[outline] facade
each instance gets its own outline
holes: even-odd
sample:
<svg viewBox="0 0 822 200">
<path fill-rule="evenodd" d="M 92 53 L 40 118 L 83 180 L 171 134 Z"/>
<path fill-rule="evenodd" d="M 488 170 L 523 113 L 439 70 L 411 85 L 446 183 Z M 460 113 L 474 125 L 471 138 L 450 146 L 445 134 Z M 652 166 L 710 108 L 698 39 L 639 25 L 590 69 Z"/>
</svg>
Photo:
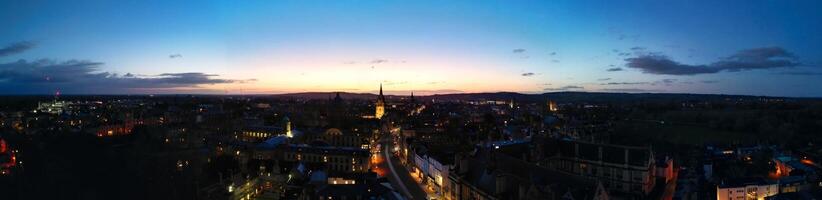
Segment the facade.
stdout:
<svg viewBox="0 0 822 200">
<path fill-rule="evenodd" d="M 358 148 L 334 147 L 316 147 L 305 145 L 288 145 L 287 149 L 283 149 L 282 160 L 290 162 L 299 162 L 320 164 L 324 164 L 329 172 L 359 172 L 361 173 L 368 172 L 370 168 L 370 151 Z"/>
<path fill-rule="evenodd" d="M 602 183 L 595 180 L 578 178 L 570 175 L 543 168 L 534 164 L 501 153 L 480 149 L 469 153 L 457 155 L 454 166 L 448 176 L 449 181 L 444 189 L 443 198 L 451 200 L 482 200 L 505 199 L 521 199 L 534 200 L 557 199 L 598 200 L 606 200 L 611 197 L 601 184 Z"/>
<path fill-rule="evenodd" d="M 774 182 L 769 182 L 761 178 L 745 178 L 743 179 L 738 179 L 725 181 L 717 187 L 716 198 L 718 200 L 736 200 L 740 199 L 749 200 L 760 200 L 779 194 L 778 184 Z"/>
<path fill-rule="evenodd" d="M 589 178 L 594 178 L 602 182 L 606 189 L 635 196 L 643 197 L 649 194 L 655 185 L 655 180 L 656 166 L 652 151 L 646 147 L 638 147 L 617 145 L 597 144 L 565 140 L 560 140 L 557 145 L 559 147 L 556 155 L 541 161 L 542 165 L 548 168 L 566 173 Z"/>
<path fill-rule="evenodd" d="M 264 141 L 270 138 L 284 134 L 284 132 L 281 128 L 272 126 L 250 126 L 243 128 L 239 137 L 240 141 L 256 143 Z"/>
<path fill-rule="evenodd" d="M 417 167 L 418 171 L 418 175 L 425 181 L 423 181 L 428 188 L 434 191 L 438 194 L 442 195 L 445 187 L 449 185 L 448 180 L 448 176 L 450 169 L 454 166 L 449 161 L 453 160 L 453 157 L 449 158 L 446 156 L 440 156 L 443 158 L 436 158 L 427 154 L 417 151 L 419 152 L 414 153 L 414 163 Z"/>
</svg>

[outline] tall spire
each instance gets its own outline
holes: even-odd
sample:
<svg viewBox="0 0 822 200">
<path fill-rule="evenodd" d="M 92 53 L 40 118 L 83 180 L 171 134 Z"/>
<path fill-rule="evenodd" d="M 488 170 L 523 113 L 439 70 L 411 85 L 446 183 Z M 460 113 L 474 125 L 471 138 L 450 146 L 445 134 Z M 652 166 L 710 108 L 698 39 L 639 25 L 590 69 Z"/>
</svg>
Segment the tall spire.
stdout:
<svg viewBox="0 0 822 200">
<path fill-rule="evenodd" d="M 380 83 L 380 87 L 379 96 L 378 95 L 379 100 L 380 100 L 384 102 L 385 100 L 385 98 L 383 94 L 382 83 Z"/>
<path fill-rule="evenodd" d="M 382 83 L 380 83 L 380 90 L 378 98 L 376 102 L 375 109 L 375 118 L 380 119 L 382 118 L 385 113 L 385 99 L 383 95 L 382 87 Z"/>
</svg>

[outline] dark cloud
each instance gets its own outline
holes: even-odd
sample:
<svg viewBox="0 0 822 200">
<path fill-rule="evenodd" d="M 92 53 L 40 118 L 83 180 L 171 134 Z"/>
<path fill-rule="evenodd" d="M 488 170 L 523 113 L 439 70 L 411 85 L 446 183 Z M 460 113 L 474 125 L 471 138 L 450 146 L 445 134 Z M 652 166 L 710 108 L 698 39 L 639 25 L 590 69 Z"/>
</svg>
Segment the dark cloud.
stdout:
<svg viewBox="0 0 822 200">
<path fill-rule="evenodd" d="M 155 89 L 186 88 L 193 88 L 205 84 L 217 84 L 252 81 L 254 79 L 244 80 L 220 79 L 216 75 L 196 72 L 184 73 L 165 73 L 154 76 L 139 76 L 129 73 L 122 75 L 114 73 L 99 71 L 99 67 L 104 63 L 90 61 L 74 60 L 59 62 L 46 59 L 34 61 L 19 60 L 15 62 L 0 64 L 0 93 L 29 94 L 37 94 L 50 93 L 58 89 L 66 93 L 116 93 L 120 94 Z"/>
<path fill-rule="evenodd" d="M 633 47 L 629 49 L 632 51 L 643 51 L 647 48 L 643 47 L 635 46 L 637 47 Z"/>
<path fill-rule="evenodd" d="M 667 57 L 662 55 L 653 54 L 651 55 L 644 55 L 637 57 L 625 59 L 627 62 L 626 67 L 640 69 L 643 73 L 654 74 L 677 75 L 690 75 L 712 73 L 716 73 L 722 70 L 721 69 L 702 65 L 688 65 L 679 63 L 671 60 Z"/>
<path fill-rule="evenodd" d="M 603 83 L 599 85 L 639 85 L 650 84 L 650 82 L 609 82 L 607 83 Z"/>
<path fill-rule="evenodd" d="M 557 54 L 556 52 L 552 52 L 548 54 L 551 56 L 553 56 Z"/>
<path fill-rule="evenodd" d="M 526 72 L 528 73 L 522 73 L 521 76 L 523 76 L 527 77 L 536 75 L 537 74 L 530 72 Z"/>
<path fill-rule="evenodd" d="M 609 72 L 613 72 L 622 71 L 624 70 L 620 67 L 613 67 L 615 68 L 610 68 L 606 70 Z"/>
<path fill-rule="evenodd" d="M 385 63 L 389 62 L 388 60 L 384 59 L 375 59 L 373 60 L 369 63 L 376 64 Z"/>
<path fill-rule="evenodd" d="M 717 73 L 724 71 L 734 72 L 750 70 L 775 68 L 792 67 L 800 65 L 795 56 L 780 47 L 766 47 L 740 51 L 728 57 L 722 59 L 709 65 L 694 65 L 682 64 L 672 60 L 666 56 L 659 54 L 645 54 L 637 57 L 625 59 L 628 67 L 638 69 L 644 73 L 652 74 L 673 75 L 691 75 Z"/>
<path fill-rule="evenodd" d="M 519 48 L 517 49 L 513 49 L 512 52 L 515 53 L 523 53 L 527 50 L 525 49 Z"/>
<path fill-rule="evenodd" d="M 25 42 L 22 42 L 14 43 L 2 48 L 0 48 L 0 57 L 19 53 L 23 52 L 32 48 L 36 45 L 32 42 L 23 41 Z"/>
<path fill-rule="evenodd" d="M 800 65 L 797 59 L 794 55 L 779 47 L 766 47 L 762 48 L 759 48 L 744 50 L 721 60 L 711 65 L 729 71 L 738 71 L 758 69 L 778 68 L 785 67 L 791 67 Z"/>
<path fill-rule="evenodd" d="M 555 59 L 550 61 L 554 63 L 559 63 L 560 61 Z"/>
<path fill-rule="evenodd" d="M 804 71 L 801 71 L 797 72 L 782 72 L 777 74 L 784 75 L 789 75 L 806 76 L 815 76 L 822 75 L 822 72 L 816 72 Z"/>
<path fill-rule="evenodd" d="M 549 91 L 558 91 L 575 90 L 580 90 L 585 88 L 581 86 L 569 85 L 567 86 L 556 88 L 545 88 L 542 90 Z"/>
<path fill-rule="evenodd" d="M 219 75 L 212 74 L 208 74 L 197 72 L 189 72 L 187 73 L 164 73 L 157 76 L 153 78 L 143 78 L 143 81 L 153 82 L 156 85 L 187 85 L 208 84 L 229 83 L 236 82 L 239 80 L 217 79 L 211 78 Z"/>
<path fill-rule="evenodd" d="M 708 84 L 718 83 L 720 81 L 714 80 L 704 80 L 699 82 L 703 83 Z"/>
<path fill-rule="evenodd" d="M 596 80 L 600 81 L 607 81 L 612 79 L 610 78 L 601 78 Z"/>
<path fill-rule="evenodd" d="M 180 54 L 173 54 L 169 55 L 169 58 L 173 59 L 176 58 L 180 58 L 183 56 Z"/>
</svg>

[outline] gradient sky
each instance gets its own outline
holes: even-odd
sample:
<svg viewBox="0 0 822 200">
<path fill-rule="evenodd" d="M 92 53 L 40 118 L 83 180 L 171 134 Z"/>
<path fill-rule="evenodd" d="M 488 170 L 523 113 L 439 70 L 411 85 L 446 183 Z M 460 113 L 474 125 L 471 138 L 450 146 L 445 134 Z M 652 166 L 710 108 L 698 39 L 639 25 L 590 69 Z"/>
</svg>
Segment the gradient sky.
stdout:
<svg viewBox="0 0 822 200">
<path fill-rule="evenodd" d="M 563 91 L 695 93 L 822 97 L 822 1 L 445 1 L 52 1 L 7 1 L 0 1 L 0 69 L 0 94 L 51 94 L 58 90 L 65 94 L 123 94 L 188 93 L 242 94 L 324 91 L 374 92 L 381 82 L 389 93 L 404 94 L 414 90 L 417 94 L 509 91 L 533 93 Z"/>
</svg>

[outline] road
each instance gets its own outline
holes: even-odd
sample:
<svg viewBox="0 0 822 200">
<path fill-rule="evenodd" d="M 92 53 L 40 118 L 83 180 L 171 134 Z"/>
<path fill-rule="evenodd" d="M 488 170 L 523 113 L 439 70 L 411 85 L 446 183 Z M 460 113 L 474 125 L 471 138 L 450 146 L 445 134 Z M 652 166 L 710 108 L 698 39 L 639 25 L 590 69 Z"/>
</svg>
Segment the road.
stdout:
<svg viewBox="0 0 822 200">
<path fill-rule="evenodd" d="M 383 148 L 380 155 L 385 162 L 380 162 L 377 167 L 384 169 L 389 169 L 388 176 L 389 181 L 394 185 L 396 189 L 408 199 L 419 200 L 426 200 L 427 195 L 419 185 L 411 178 L 409 171 L 405 167 L 401 165 L 398 159 L 390 154 L 390 151 L 392 143 L 389 139 L 385 138 L 379 140 Z"/>
</svg>

